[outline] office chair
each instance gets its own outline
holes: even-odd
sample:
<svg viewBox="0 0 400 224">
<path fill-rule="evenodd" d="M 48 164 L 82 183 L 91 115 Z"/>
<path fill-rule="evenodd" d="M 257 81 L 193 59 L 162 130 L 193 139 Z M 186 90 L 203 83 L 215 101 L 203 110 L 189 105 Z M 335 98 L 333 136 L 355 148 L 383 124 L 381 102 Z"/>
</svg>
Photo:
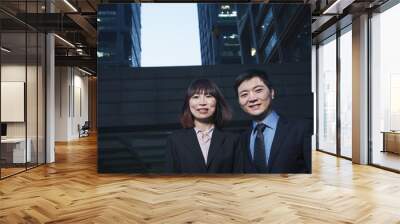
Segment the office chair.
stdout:
<svg viewBox="0 0 400 224">
<path fill-rule="evenodd" d="M 79 124 L 78 126 L 79 134 L 79 138 L 81 137 L 85 137 L 89 136 L 89 130 L 90 128 L 89 121 L 85 121 L 84 125 L 81 126 L 81 128 Z"/>
</svg>

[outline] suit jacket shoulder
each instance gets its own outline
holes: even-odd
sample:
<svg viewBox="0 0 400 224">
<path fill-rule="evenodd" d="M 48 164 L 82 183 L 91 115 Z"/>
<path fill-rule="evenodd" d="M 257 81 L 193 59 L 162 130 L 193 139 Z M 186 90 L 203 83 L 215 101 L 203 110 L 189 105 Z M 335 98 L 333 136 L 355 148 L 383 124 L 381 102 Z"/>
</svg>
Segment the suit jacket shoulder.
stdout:
<svg viewBox="0 0 400 224">
<path fill-rule="evenodd" d="M 194 129 L 190 129 L 188 128 L 186 129 L 181 129 L 173 131 L 168 137 L 170 139 L 178 139 L 185 136 L 186 135 L 187 135 Z"/>
<path fill-rule="evenodd" d="M 283 122 L 285 122 L 292 128 L 296 128 L 298 132 L 299 131 L 303 132 L 305 134 L 310 134 L 311 136 L 312 123 L 310 120 L 298 118 L 290 118 L 282 117 Z"/>
</svg>

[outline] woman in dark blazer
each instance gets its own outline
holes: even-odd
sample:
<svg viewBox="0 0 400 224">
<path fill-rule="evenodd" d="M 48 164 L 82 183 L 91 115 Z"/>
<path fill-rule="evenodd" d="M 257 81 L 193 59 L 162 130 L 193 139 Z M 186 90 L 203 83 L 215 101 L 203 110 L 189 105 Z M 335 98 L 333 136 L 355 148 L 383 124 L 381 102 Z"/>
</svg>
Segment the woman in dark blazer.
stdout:
<svg viewBox="0 0 400 224">
<path fill-rule="evenodd" d="M 237 135 L 221 130 L 225 123 L 230 120 L 231 116 L 230 110 L 221 92 L 215 83 L 207 79 L 199 79 L 191 83 L 187 90 L 180 118 L 183 129 L 177 131 L 171 134 L 167 139 L 166 160 L 166 173 L 237 173 L 242 171 L 238 146 L 239 139 Z"/>
</svg>

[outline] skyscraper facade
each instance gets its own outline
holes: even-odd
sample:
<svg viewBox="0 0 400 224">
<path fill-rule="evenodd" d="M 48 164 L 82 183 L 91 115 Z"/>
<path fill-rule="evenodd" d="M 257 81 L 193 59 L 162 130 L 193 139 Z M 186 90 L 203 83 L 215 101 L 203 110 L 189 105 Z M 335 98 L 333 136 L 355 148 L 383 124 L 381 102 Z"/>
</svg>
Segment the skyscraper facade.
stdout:
<svg viewBox="0 0 400 224">
<path fill-rule="evenodd" d="M 238 33 L 237 24 L 237 12 L 234 7 L 234 4 L 199 3 L 198 6 L 199 30 L 200 36 L 201 51 L 202 65 L 229 64 L 234 64 L 241 63 L 241 57 Z"/>
<path fill-rule="evenodd" d="M 141 61 L 141 16 L 140 18 L 141 11 L 140 4 L 130 4 L 128 8 L 121 4 L 105 4 L 99 5 L 98 16 L 98 50 L 97 54 L 99 63 L 111 64 L 116 65 L 134 67 L 140 67 Z"/>
<path fill-rule="evenodd" d="M 284 5 L 282 4 L 224 4 L 198 4 L 198 10 L 202 63 L 203 65 L 230 64 L 240 63 L 245 64 L 257 64 L 291 62 L 310 60 L 310 53 L 303 50 L 309 48 L 303 43 L 312 44 L 307 39 L 311 38 L 310 27 L 305 27 L 301 24 L 311 24 L 306 20 L 311 20 L 309 5 L 299 4 Z"/>
<path fill-rule="evenodd" d="M 311 22 L 311 13 L 308 5 L 302 4 L 236 4 L 236 8 L 238 15 L 238 30 L 240 46 L 242 54 L 242 63 L 251 64 L 282 63 L 297 62 L 311 60 L 311 56 L 310 52 L 303 50 L 311 47 L 311 41 L 307 41 L 311 38 L 311 28 L 306 26 L 310 26 Z"/>
</svg>

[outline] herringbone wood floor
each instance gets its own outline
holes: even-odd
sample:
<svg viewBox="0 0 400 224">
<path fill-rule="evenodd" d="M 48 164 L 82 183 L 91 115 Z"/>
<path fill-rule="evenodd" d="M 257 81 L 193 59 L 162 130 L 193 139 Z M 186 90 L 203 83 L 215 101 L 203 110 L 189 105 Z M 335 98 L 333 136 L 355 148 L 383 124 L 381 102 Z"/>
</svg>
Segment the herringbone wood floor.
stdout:
<svg viewBox="0 0 400 224">
<path fill-rule="evenodd" d="M 351 162 L 318 152 L 313 153 L 313 175 L 260 175 L 176 177 L 141 176 L 119 174 L 96 174 L 96 143 L 94 137 L 66 144 L 57 144 L 56 151 L 57 163 L 43 166 L 4 180 L 0 181 L 0 223 L 375 223 L 400 223 L 400 175 L 368 166 L 353 165 Z"/>
</svg>

